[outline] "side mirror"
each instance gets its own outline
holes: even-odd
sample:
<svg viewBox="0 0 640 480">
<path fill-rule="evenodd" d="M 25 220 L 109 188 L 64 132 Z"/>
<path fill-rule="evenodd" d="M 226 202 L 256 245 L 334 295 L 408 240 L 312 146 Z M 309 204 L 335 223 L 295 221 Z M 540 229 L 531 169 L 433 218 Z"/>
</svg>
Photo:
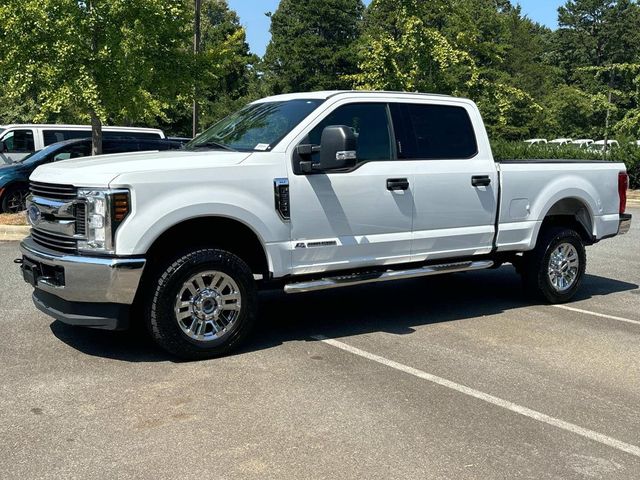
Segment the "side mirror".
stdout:
<svg viewBox="0 0 640 480">
<path fill-rule="evenodd" d="M 320 150 L 320 161 L 317 169 L 325 171 L 348 168 L 355 166 L 357 158 L 357 138 L 353 130 L 349 126 L 340 125 L 338 126 L 328 126 L 322 131 Z"/>
<path fill-rule="evenodd" d="M 4 140 L 2 141 L 0 141 L 0 153 L 6 153 L 8 152 L 8 148 Z"/>
</svg>

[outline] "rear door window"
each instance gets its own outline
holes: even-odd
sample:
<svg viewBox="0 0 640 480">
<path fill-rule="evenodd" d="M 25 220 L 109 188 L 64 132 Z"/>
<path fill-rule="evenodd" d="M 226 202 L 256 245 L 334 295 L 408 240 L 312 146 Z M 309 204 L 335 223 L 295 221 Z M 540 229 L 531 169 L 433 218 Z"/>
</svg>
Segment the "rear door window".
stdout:
<svg viewBox="0 0 640 480">
<path fill-rule="evenodd" d="M 417 104 L 395 104 L 390 104 L 396 137 L 398 155 L 398 159 L 466 159 L 477 155 L 477 144 L 475 134 L 471 120 L 465 108 L 456 106 Z"/>
</svg>

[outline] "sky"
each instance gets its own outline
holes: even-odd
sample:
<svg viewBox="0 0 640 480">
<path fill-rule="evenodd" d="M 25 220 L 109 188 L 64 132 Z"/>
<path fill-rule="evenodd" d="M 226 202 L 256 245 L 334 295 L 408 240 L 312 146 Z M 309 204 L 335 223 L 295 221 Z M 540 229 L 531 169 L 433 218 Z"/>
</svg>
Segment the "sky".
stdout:
<svg viewBox="0 0 640 480">
<path fill-rule="evenodd" d="M 275 11 L 280 0 L 228 0 L 230 7 L 238 13 L 242 24 L 246 28 L 248 42 L 252 51 L 262 57 L 270 38 L 269 27 L 271 22 L 265 13 Z M 553 0 L 517 0 L 512 3 L 519 3 L 522 7 L 523 13 L 531 19 L 552 28 L 557 28 L 557 9 L 565 1 Z M 369 4 L 371 0 L 364 0 L 364 4 Z"/>
</svg>

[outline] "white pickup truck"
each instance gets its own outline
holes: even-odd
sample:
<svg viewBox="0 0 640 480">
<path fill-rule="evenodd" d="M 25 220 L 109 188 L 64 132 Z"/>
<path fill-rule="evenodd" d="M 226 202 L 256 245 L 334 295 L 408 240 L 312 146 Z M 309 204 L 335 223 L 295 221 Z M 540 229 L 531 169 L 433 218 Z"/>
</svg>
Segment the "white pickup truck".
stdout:
<svg viewBox="0 0 640 480">
<path fill-rule="evenodd" d="M 65 323 L 107 329 L 124 329 L 133 321 L 144 321 L 157 344 L 176 355 L 192 360 L 226 354 L 246 337 L 257 317 L 257 290 L 282 287 L 289 294 L 367 283 L 491 268 L 511 262 L 523 277 L 525 288 L 547 302 L 567 302 L 577 292 L 586 269 L 585 246 L 628 231 L 632 218 L 625 211 L 628 178 L 623 164 L 604 161 L 495 161 L 478 108 L 469 100 L 444 96 L 387 92 L 336 91 L 284 95 L 262 99 L 221 121 L 189 143 L 183 151 L 125 154 L 70 160 L 39 167 L 31 176 L 31 195 L 27 204 L 32 235 L 22 242 L 20 263 L 24 279 L 34 286 L 33 300 L 40 310 Z"/>
</svg>

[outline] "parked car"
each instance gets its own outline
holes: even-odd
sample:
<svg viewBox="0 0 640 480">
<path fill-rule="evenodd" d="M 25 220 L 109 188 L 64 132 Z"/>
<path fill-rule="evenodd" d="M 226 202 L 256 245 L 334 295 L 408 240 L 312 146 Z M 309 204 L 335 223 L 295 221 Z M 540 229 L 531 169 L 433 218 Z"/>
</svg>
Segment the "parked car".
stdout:
<svg viewBox="0 0 640 480">
<path fill-rule="evenodd" d="M 594 140 L 590 139 L 578 139 L 572 141 L 571 144 L 577 148 L 584 149 L 588 148 L 590 145 L 594 143 Z"/>
<path fill-rule="evenodd" d="M 571 144 L 573 140 L 570 138 L 558 138 L 550 141 L 549 144 L 550 145 L 554 146 L 559 147 L 565 146 Z"/>
<path fill-rule="evenodd" d="M 545 145 L 549 142 L 548 141 L 547 139 L 540 138 L 537 138 L 533 139 L 529 139 L 524 141 L 525 144 L 526 142 L 529 146 L 538 145 Z"/>
<path fill-rule="evenodd" d="M 628 178 L 624 164 L 606 161 L 522 160 L 495 162 L 479 110 L 472 101 L 453 97 L 404 93 L 342 91 L 289 94 L 258 100 L 216 124 L 179 151 L 66 160 L 38 167 L 31 176 L 31 195 L 27 203 L 32 234 L 20 244 L 22 278 L 36 288 L 32 297 L 38 309 L 63 322 L 105 329 L 123 329 L 133 321 L 144 321 L 156 343 L 179 357 L 194 359 L 223 355 L 242 343 L 256 321 L 258 289 L 279 288 L 290 294 L 393 280 L 492 268 L 511 262 L 521 274 L 527 291 L 553 304 L 571 301 L 584 279 L 586 260 L 585 246 L 629 231 L 632 216 L 625 213 Z"/>
<path fill-rule="evenodd" d="M 28 180 L 30 175 L 38 166 L 52 162 L 91 155 L 91 138 L 73 139 L 53 144 L 16 162 L 5 163 L 0 166 L 0 204 L 1 212 L 8 213 L 15 213 L 25 209 L 25 200 L 28 194 L 29 185 Z M 142 151 L 161 151 L 183 148 L 180 143 L 156 139 L 116 139 L 110 138 L 103 141 L 103 154 L 109 154 Z"/>
<path fill-rule="evenodd" d="M 55 125 L 33 124 L 13 124 L 0 127 L 0 151 L 11 160 L 19 160 L 34 152 L 52 144 L 66 140 L 78 138 L 87 138 L 91 136 L 91 127 L 84 125 Z M 165 139 L 164 133 L 160 129 L 125 127 L 117 127 L 105 126 L 103 130 L 104 139 Z"/>
<path fill-rule="evenodd" d="M 620 147 L 619 142 L 615 140 L 609 140 L 605 142 L 605 140 L 599 140 L 592 143 L 589 147 L 589 151 L 600 152 L 607 152 L 613 149 Z"/>
</svg>

